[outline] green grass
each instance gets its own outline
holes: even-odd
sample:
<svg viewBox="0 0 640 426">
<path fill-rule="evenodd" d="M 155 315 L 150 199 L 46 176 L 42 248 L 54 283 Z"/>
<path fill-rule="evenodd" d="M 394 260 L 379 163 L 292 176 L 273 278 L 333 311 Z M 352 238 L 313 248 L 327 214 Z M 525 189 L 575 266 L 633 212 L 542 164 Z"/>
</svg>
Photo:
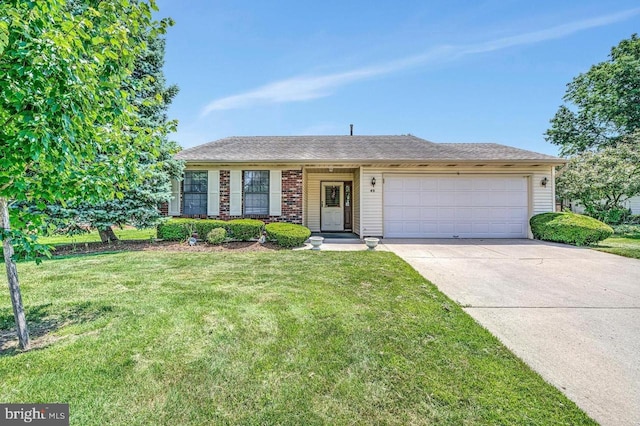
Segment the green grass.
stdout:
<svg viewBox="0 0 640 426">
<path fill-rule="evenodd" d="M 601 251 L 616 254 L 622 256 L 638 259 L 640 259 L 640 234 L 636 233 L 637 234 L 615 235 L 601 242 L 596 246 L 594 246 L 595 249 Z"/>
<path fill-rule="evenodd" d="M 560 425 L 595 424 L 567 398 L 532 371 L 456 305 L 394 254 L 381 252 L 303 252 L 283 251 L 235 253 L 133 252 L 53 259 L 40 264 L 18 264 L 28 318 L 34 331 L 50 329 L 52 334 L 35 341 L 43 347 L 24 353 L 8 350 L 0 358 L 0 402 L 70 402 L 71 425 L 139 424 L 170 425 L 251 424 L 313 425 L 318 424 L 511 424 Z M 0 329 L 13 327 L 8 294 L 0 292 Z"/>
<path fill-rule="evenodd" d="M 91 242 L 100 242 L 99 232 L 94 230 L 88 233 L 73 236 L 57 235 L 38 238 L 38 242 L 42 244 L 58 245 L 59 244 L 71 244 Z M 120 229 L 115 226 L 114 232 L 119 239 L 124 240 L 148 240 L 156 237 L 156 228 L 140 229 L 133 229 L 129 228 L 125 229 Z"/>
</svg>

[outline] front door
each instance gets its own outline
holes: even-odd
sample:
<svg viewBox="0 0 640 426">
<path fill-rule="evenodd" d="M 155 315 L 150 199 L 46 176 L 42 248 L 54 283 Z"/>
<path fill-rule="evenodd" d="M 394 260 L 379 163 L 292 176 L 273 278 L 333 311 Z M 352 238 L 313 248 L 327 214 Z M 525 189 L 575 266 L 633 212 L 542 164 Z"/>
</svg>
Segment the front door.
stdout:
<svg viewBox="0 0 640 426">
<path fill-rule="evenodd" d="M 321 231 L 344 231 L 344 182 L 322 182 L 321 187 Z"/>
</svg>

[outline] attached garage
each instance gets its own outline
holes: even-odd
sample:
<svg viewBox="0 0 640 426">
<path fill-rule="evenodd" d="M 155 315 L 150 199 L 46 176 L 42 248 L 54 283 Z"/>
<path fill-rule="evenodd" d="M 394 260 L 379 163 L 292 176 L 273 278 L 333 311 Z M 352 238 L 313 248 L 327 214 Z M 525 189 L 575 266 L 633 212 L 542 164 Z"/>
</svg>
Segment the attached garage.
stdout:
<svg viewBox="0 0 640 426">
<path fill-rule="evenodd" d="M 528 233 L 529 200 L 528 191 L 528 180 L 527 176 L 483 175 L 452 176 L 448 175 L 384 175 L 383 203 L 384 237 L 391 238 L 526 238 Z"/>
</svg>

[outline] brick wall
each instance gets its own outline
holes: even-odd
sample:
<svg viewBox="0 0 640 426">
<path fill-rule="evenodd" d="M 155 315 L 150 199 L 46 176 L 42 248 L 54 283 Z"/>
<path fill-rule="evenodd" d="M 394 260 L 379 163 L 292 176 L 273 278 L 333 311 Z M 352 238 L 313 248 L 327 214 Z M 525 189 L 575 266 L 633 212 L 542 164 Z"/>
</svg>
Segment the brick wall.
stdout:
<svg viewBox="0 0 640 426">
<path fill-rule="evenodd" d="M 302 170 L 282 170 L 282 216 L 276 221 L 281 221 L 298 224 L 302 224 L 302 199 L 303 185 Z"/>
<path fill-rule="evenodd" d="M 229 220 L 230 218 L 230 170 L 220 170 L 220 191 L 219 195 L 220 199 L 219 215 L 216 219 Z"/>
</svg>

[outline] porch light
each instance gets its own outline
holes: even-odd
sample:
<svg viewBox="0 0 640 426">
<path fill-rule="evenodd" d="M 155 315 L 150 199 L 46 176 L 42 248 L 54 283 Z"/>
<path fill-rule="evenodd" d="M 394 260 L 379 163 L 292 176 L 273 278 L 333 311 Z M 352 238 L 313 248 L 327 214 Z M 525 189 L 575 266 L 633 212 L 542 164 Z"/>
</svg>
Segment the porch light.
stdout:
<svg viewBox="0 0 640 426">
<path fill-rule="evenodd" d="M 548 181 L 547 177 L 544 177 L 541 181 L 541 185 L 542 187 L 546 187 L 548 182 Z"/>
<path fill-rule="evenodd" d="M 376 183 L 376 178 L 374 177 L 372 177 L 371 182 L 371 186 L 374 187 L 375 187 Z"/>
</svg>

